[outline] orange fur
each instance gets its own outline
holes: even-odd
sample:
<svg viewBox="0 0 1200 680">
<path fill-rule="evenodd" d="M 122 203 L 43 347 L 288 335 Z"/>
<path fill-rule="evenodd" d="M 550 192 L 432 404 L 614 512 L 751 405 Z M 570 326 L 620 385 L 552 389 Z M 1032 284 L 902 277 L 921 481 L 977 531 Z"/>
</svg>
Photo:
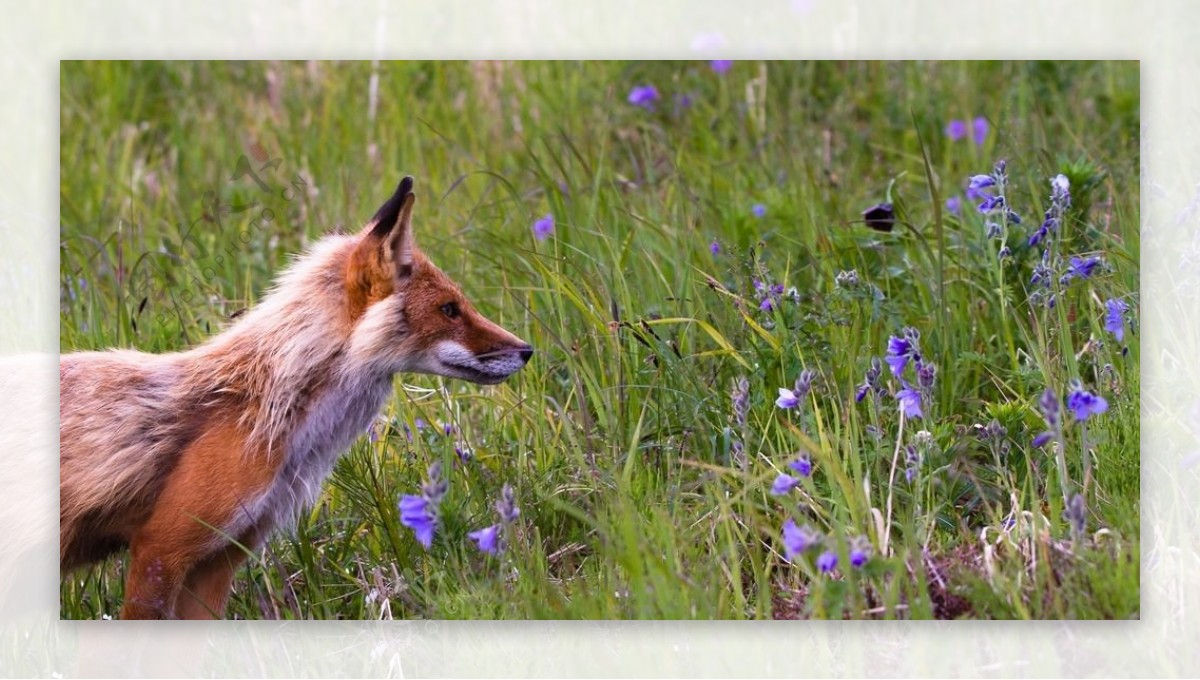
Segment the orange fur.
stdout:
<svg viewBox="0 0 1200 680">
<path fill-rule="evenodd" d="M 500 382 L 524 366 L 533 352 L 527 344 L 478 313 L 455 284 L 416 248 L 412 237 L 413 181 L 407 177 L 359 235 L 326 237 L 286 271 L 263 301 L 225 332 L 186 352 L 154 356 L 126 350 L 67 354 L 60 359 L 60 480 L 61 568 L 64 573 L 129 546 L 131 557 L 121 618 L 221 617 L 236 567 L 279 525 L 288 523 L 302 507 L 312 502 L 337 457 L 366 429 L 391 391 L 391 376 L 401 371 L 430 373 L 488 384 Z"/>
</svg>

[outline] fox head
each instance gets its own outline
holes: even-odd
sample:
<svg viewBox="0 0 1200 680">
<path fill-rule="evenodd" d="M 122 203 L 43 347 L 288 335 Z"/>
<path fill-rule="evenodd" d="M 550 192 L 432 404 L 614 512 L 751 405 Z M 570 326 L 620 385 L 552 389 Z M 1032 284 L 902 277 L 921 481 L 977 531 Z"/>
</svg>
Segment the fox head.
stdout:
<svg viewBox="0 0 1200 680">
<path fill-rule="evenodd" d="M 459 287 L 416 247 L 413 236 L 412 219 L 414 200 L 412 176 L 403 178 L 391 199 L 384 203 L 361 232 L 345 267 L 345 303 L 352 321 L 351 351 L 360 360 L 388 372 L 413 372 L 433 374 L 484 384 L 498 384 L 520 369 L 530 360 L 533 350 L 527 343 L 481 315 L 463 295 Z"/>
</svg>

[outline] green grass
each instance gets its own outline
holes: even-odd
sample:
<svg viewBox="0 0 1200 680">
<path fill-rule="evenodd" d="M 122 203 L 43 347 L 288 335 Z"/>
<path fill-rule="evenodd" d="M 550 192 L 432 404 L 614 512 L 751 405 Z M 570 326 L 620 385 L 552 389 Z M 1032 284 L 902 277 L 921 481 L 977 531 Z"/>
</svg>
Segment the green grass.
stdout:
<svg viewBox="0 0 1200 680">
<path fill-rule="evenodd" d="M 191 347 L 256 301 L 291 255 L 325 232 L 363 225 L 404 172 L 418 178 L 417 241 L 487 315 L 538 348 L 532 364 L 501 387 L 486 388 L 421 376 L 400 376 L 377 441 L 356 441 L 295 533 L 278 536 L 240 571 L 228 615 L 241 618 L 931 618 L 1126 618 L 1139 616 L 1139 337 L 1134 323 L 1122 348 L 1103 328 L 1104 300 L 1123 295 L 1136 319 L 1139 268 L 1139 77 L 1136 63 L 738 63 L 723 77 L 703 63 L 383 63 L 64 63 L 61 75 L 61 350 L 130 346 L 153 352 Z M 1030 275 L 1041 251 L 1025 244 L 1049 203 L 1050 177 L 1068 174 L 1074 201 L 1053 253 L 1104 255 L 1106 271 L 1058 290 L 1054 308 L 1029 303 Z M 1044 427 L 1036 402 L 1047 386 L 1063 397 L 1072 378 L 1108 400 L 1109 410 L 1086 423 L 1092 459 L 1085 532 L 1074 536 L 1064 518 L 1064 486 L 1074 495 L 1084 477 L 1083 428 L 1066 416 L 1061 460 L 1029 443 Z M 884 366 L 885 395 L 854 403 L 868 365 L 906 325 L 920 330 L 923 356 L 939 370 L 922 419 L 900 423 L 895 381 Z M 1002 265 L 972 204 L 957 218 L 943 204 L 1001 157 L 1009 162 L 1007 198 L 1024 222 L 1007 227 L 1012 256 Z M 114 616 L 122 599 L 122 558 L 66 578 L 61 590 L 63 618 Z M 428 552 L 399 521 L 397 499 L 416 490 L 435 459 L 451 471 L 440 531 Z M 492 505 L 505 483 L 513 485 L 522 512 L 501 558 L 480 555 L 465 534 L 495 521 Z M 788 564 L 780 529 L 789 516 L 824 532 L 842 564 L 831 576 L 818 573 L 812 551 Z M 770 494 L 772 482 L 799 450 L 811 455 L 815 472 L 785 497 Z M 799 410 L 779 410 L 773 400 L 807 368 L 816 372 L 813 391 Z M 980 116 L 991 121 L 985 144 L 947 138 L 946 123 Z M 862 225 L 861 211 L 890 197 L 900 222 L 889 234 Z M 922 429 L 932 436 L 914 481 L 905 478 L 905 449 Z M 796 288 L 769 312 L 759 311 L 755 279 Z M 632 85 L 654 83 L 664 97 L 653 112 L 625 102 Z M 855 535 L 869 538 L 874 556 L 862 570 L 848 567 L 848 543 Z M 750 385 L 745 426 L 733 421 L 730 388 L 743 376 Z M 553 237 L 535 241 L 530 225 L 547 212 L 557 220 Z M 974 431 L 994 419 L 1007 431 L 992 447 Z M 854 269 L 858 286 L 837 286 L 838 272 Z M 238 166 L 244 155 L 270 193 Z M 379 96 L 372 117 L 369 82 L 377 75 Z M 474 454 L 459 462 L 456 443 Z"/>
</svg>

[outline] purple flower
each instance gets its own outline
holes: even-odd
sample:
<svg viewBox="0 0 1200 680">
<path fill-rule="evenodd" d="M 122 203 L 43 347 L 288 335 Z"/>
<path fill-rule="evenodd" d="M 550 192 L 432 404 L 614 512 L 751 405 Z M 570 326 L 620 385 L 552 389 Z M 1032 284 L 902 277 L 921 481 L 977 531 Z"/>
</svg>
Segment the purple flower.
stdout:
<svg viewBox="0 0 1200 680">
<path fill-rule="evenodd" d="M 1077 421 L 1084 421 L 1091 416 L 1103 414 L 1108 409 L 1108 403 L 1104 398 L 1084 390 L 1080 389 L 1071 393 L 1067 399 L 1067 407 L 1071 410 L 1074 417 Z"/>
<path fill-rule="evenodd" d="M 473 458 L 473 450 L 465 444 L 460 442 L 455 445 L 454 450 L 461 463 L 469 463 Z"/>
<path fill-rule="evenodd" d="M 921 389 L 928 391 L 932 389 L 936 381 L 937 367 L 931 362 L 919 360 L 916 362 L 917 366 L 916 372 L 918 384 Z"/>
<path fill-rule="evenodd" d="M 752 206 L 751 211 L 754 216 L 760 218 L 764 217 L 766 213 L 766 205 L 759 203 L 757 203 Z"/>
<path fill-rule="evenodd" d="M 986 214 L 998 210 L 1003 210 L 1005 207 L 1005 200 L 1003 196 L 997 195 L 995 196 L 988 196 L 978 205 L 977 210 L 980 213 Z"/>
<path fill-rule="evenodd" d="M 860 568 L 865 565 L 871 556 L 872 548 L 869 539 L 865 536 L 860 535 L 850 539 L 849 552 L 849 559 L 852 566 L 856 568 Z"/>
<path fill-rule="evenodd" d="M 1106 310 L 1104 326 L 1105 330 L 1113 334 L 1119 342 L 1123 342 L 1124 330 L 1124 314 L 1128 308 L 1125 302 L 1119 299 L 1110 299 L 1105 302 Z"/>
<path fill-rule="evenodd" d="M 478 549 L 487 554 L 497 554 L 500 550 L 501 546 L 499 538 L 500 529 L 500 525 L 497 524 L 469 533 L 468 537 L 476 542 Z"/>
<path fill-rule="evenodd" d="M 893 229 L 896 222 L 894 205 L 889 202 L 884 202 L 871 207 L 863 211 L 863 223 L 868 227 L 874 230 L 886 233 L 890 233 Z"/>
<path fill-rule="evenodd" d="M 985 175 L 981 174 L 972 176 L 969 179 L 968 190 L 980 191 L 983 189 L 995 186 L 996 183 L 994 178 L 990 175 Z"/>
<path fill-rule="evenodd" d="M 494 504 L 497 512 L 502 522 L 470 533 L 467 536 L 476 542 L 478 549 L 487 554 L 497 554 L 505 549 L 505 544 L 502 534 L 507 531 L 507 527 L 518 518 L 520 512 L 515 502 L 513 490 L 509 484 L 505 484 L 502 489 L 500 499 Z"/>
<path fill-rule="evenodd" d="M 368 435 L 370 443 L 375 443 L 379 441 L 380 435 L 380 425 L 379 421 L 374 421 L 368 429 Z"/>
<path fill-rule="evenodd" d="M 871 384 L 863 383 L 856 388 L 855 399 L 856 403 L 861 403 L 872 388 Z"/>
<path fill-rule="evenodd" d="M 717 240 L 713 240 L 709 246 L 710 253 L 715 256 L 721 252 L 721 246 Z"/>
<path fill-rule="evenodd" d="M 1093 257 L 1081 258 L 1072 256 L 1070 260 L 1067 273 L 1064 276 L 1064 282 L 1076 277 L 1084 279 L 1090 278 L 1095 272 L 1102 261 L 1099 257 Z"/>
<path fill-rule="evenodd" d="M 989 130 L 989 124 L 986 118 L 981 116 L 975 118 L 973 122 L 973 141 L 977 146 L 981 146 L 985 143 Z"/>
<path fill-rule="evenodd" d="M 785 474 L 780 473 L 772 484 L 771 495 L 785 495 L 801 483 L 801 479 Z"/>
<path fill-rule="evenodd" d="M 1077 493 L 1071 497 L 1063 514 L 1070 524 L 1073 533 L 1077 536 L 1081 535 L 1086 528 L 1087 517 L 1086 508 L 1086 501 L 1081 494 Z"/>
<path fill-rule="evenodd" d="M 713 71 L 718 74 L 725 74 L 732 68 L 733 62 L 732 60 L 710 60 L 710 66 Z"/>
<path fill-rule="evenodd" d="M 652 85 L 640 85 L 632 88 L 628 96 L 628 103 L 650 110 L 653 110 L 655 102 L 659 100 L 660 96 L 658 90 Z"/>
<path fill-rule="evenodd" d="M 788 464 L 788 467 L 804 478 L 812 475 L 812 461 L 805 455 Z"/>
<path fill-rule="evenodd" d="M 544 240 L 550 236 L 554 231 L 555 227 L 555 221 L 552 214 L 547 214 L 534 222 L 532 229 L 536 239 L 540 241 Z"/>
<path fill-rule="evenodd" d="M 1052 190 L 1052 197 L 1056 197 L 1069 196 L 1069 191 L 1070 183 L 1068 178 L 1062 174 L 1058 174 L 1051 180 Z"/>
<path fill-rule="evenodd" d="M 967 125 L 965 121 L 956 119 L 949 122 L 945 129 L 945 134 L 953 141 L 957 141 L 964 138 L 967 133 Z"/>
<path fill-rule="evenodd" d="M 774 308 L 774 303 L 770 297 L 765 297 L 760 303 L 759 307 L 761 311 L 768 312 L 772 311 Z"/>
<path fill-rule="evenodd" d="M 427 549 L 431 546 L 433 535 L 438 524 L 438 508 L 448 488 L 448 483 L 441 477 L 441 462 L 435 462 L 427 469 L 427 480 L 421 487 L 421 495 L 403 495 L 399 503 L 401 523 L 413 530 L 418 541 Z M 420 425 L 425 421 L 418 420 Z"/>
<path fill-rule="evenodd" d="M 883 390 L 877 385 L 882 372 L 882 364 L 877 357 L 872 357 L 870 365 L 865 374 L 864 383 L 860 384 L 857 389 L 855 398 L 857 402 L 861 402 L 867 394 L 874 392 L 878 393 Z"/>
<path fill-rule="evenodd" d="M 906 418 L 922 418 L 920 393 L 904 382 L 904 388 L 897 392 L 896 397 Z"/>
<path fill-rule="evenodd" d="M 945 205 L 946 211 L 955 216 L 961 215 L 961 199 L 957 196 L 952 196 L 946 200 Z"/>
<path fill-rule="evenodd" d="M 797 527 L 793 519 L 788 518 L 783 526 L 782 537 L 786 558 L 790 561 L 820 541 L 820 537 L 811 526 Z"/>
<path fill-rule="evenodd" d="M 520 514 L 519 508 L 515 502 L 515 496 L 511 486 L 506 483 L 502 488 L 501 497 L 495 504 L 496 511 L 503 523 L 510 524 L 516 520 Z"/>
<path fill-rule="evenodd" d="M 816 561 L 816 565 L 820 572 L 824 573 L 828 573 L 837 567 L 838 561 L 838 557 L 835 552 L 827 550 L 820 555 Z"/>
<path fill-rule="evenodd" d="M 890 336 L 888 342 L 887 356 L 885 358 L 894 376 L 899 376 L 905 369 L 909 361 L 915 357 L 915 351 L 913 345 L 909 340 L 903 337 Z"/>
<path fill-rule="evenodd" d="M 1047 388 L 1039 399 L 1039 407 L 1048 426 L 1053 428 L 1057 425 L 1060 406 L 1056 395 L 1052 389 Z"/>
<path fill-rule="evenodd" d="M 779 388 L 779 396 L 775 402 L 778 407 L 784 409 L 789 409 L 796 408 L 800 403 L 800 398 L 791 390 L 784 388 Z"/>
<path fill-rule="evenodd" d="M 432 539 L 438 522 L 436 507 L 430 501 L 422 495 L 403 495 L 399 503 L 399 508 L 401 513 L 400 522 L 414 531 L 416 539 L 427 549 L 431 548 Z"/>
<path fill-rule="evenodd" d="M 794 392 L 798 398 L 803 398 L 808 395 L 811 390 L 813 381 L 816 376 L 816 372 L 810 368 L 802 370 L 794 384 Z"/>
<path fill-rule="evenodd" d="M 1031 443 L 1031 448 L 1040 448 L 1050 441 L 1053 436 L 1052 432 L 1047 431 L 1040 434 L 1033 439 Z"/>
</svg>

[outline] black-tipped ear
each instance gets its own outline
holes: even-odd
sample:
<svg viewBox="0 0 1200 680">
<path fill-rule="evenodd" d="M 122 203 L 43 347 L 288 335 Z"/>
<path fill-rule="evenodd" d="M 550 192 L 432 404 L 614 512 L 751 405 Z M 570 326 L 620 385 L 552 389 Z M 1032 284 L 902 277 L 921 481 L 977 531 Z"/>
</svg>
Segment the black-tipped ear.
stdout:
<svg viewBox="0 0 1200 680">
<path fill-rule="evenodd" d="M 414 262 L 414 241 L 411 221 L 415 196 L 412 190 L 414 182 L 412 176 L 406 176 L 401 181 L 392 197 L 380 207 L 368 226 L 369 234 L 368 239 L 381 247 L 383 258 L 389 263 L 398 282 L 406 279 L 412 274 Z"/>
<path fill-rule="evenodd" d="M 405 176 L 400 182 L 392 197 L 381 206 L 372 219 L 372 235 L 382 239 L 388 235 L 396 225 L 407 199 L 412 193 L 414 181 L 411 176 Z"/>
</svg>

